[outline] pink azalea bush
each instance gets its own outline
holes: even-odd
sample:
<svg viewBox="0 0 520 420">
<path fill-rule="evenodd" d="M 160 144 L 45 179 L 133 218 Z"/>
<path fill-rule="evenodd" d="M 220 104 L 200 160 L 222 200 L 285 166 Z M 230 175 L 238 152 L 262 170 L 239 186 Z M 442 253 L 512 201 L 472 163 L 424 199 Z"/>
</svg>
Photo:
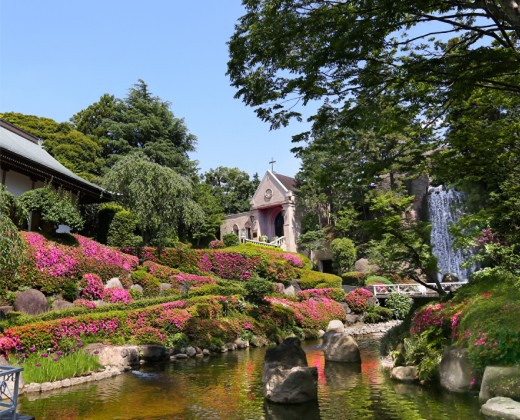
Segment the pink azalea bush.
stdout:
<svg viewBox="0 0 520 420">
<path fill-rule="evenodd" d="M 282 254 L 280 257 L 284 260 L 288 262 L 294 267 L 303 268 L 304 264 L 302 258 L 296 255 L 292 254 Z"/>
<path fill-rule="evenodd" d="M 133 301 L 133 299 L 129 291 L 124 289 L 114 288 L 106 289 L 104 295 L 103 300 L 110 303 L 122 303 L 127 304 Z"/>
<path fill-rule="evenodd" d="M 423 332 L 430 328 L 442 328 L 451 326 L 449 322 L 445 319 L 445 315 L 443 312 L 446 307 L 446 304 L 436 303 L 427 305 L 416 312 L 413 318 L 410 330 L 410 333 L 414 336 L 420 335 Z"/>
<path fill-rule="evenodd" d="M 89 309 L 93 309 L 96 308 L 96 303 L 90 300 L 82 299 L 76 299 L 73 303 L 74 306 L 79 307 L 84 307 Z"/>
<path fill-rule="evenodd" d="M 224 242 L 219 240 L 212 240 L 209 245 L 210 249 L 213 249 L 224 248 L 225 246 Z"/>
<path fill-rule="evenodd" d="M 192 274 L 184 273 L 180 273 L 174 277 L 177 285 L 181 284 L 188 285 L 195 287 L 200 286 L 206 284 L 216 284 L 215 278 L 208 276 L 201 276 Z"/>
<path fill-rule="evenodd" d="M 255 273 L 255 269 L 262 264 L 262 258 L 258 256 L 250 256 L 237 253 L 221 251 L 212 251 L 214 252 L 204 253 L 199 260 L 198 267 L 201 272 L 212 273 L 221 278 L 235 280 L 247 280 Z"/>
<path fill-rule="evenodd" d="M 94 274 L 84 274 L 81 279 L 79 283 L 79 287 L 82 288 L 81 292 L 81 296 L 86 299 L 92 300 L 96 300 L 103 299 L 104 293 L 104 285 L 101 279 L 98 275 Z"/>
<path fill-rule="evenodd" d="M 345 300 L 351 310 L 355 313 L 362 313 L 366 311 L 369 307 L 369 299 L 373 297 L 372 293 L 366 289 L 362 288 L 357 288 L 346 295 Z"/>
<path fill-rule="evenodd" d="M 158 278 L 162 282 L 166 283 L 170 283 L 175 280 L 175 276 L 179 274 L 179 270 L 171 268 L 167 266 L 162 265 L 152 261 L 145 261 L 143 264 L 144 267 L 147 267 L 149 273 Z"/>
<path fill-rule="evenodd" d="M 339 302 L 344 301 L 345 297 L 345 293 L 342 289 L 334 288 L 320 288 L 318 289 L 308 289 L 298 292 L 298 298 L 302 299 L 318 298 L 316 299 L 325 298 L 332 299 Z"/>
</svg>

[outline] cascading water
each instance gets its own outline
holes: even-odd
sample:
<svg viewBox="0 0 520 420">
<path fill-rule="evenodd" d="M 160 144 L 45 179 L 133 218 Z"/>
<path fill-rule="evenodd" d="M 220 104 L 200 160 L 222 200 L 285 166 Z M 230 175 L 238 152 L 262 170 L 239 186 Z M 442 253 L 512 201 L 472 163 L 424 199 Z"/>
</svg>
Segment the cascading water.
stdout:
<svg viewBox="0 0 520 420">
<path fill-rule="evenodd" d="M 453 274 L 461 281 L 467 281 L 470 274 L 474 271 L 473 267 L 462 268 L 462 264 L 468 259 L 470 253 L 461 250 L 453 248 L 453 239 L 449 231 L 449 227 L 459 219 L 463 215 L 462 206 L 465 200 L 465 194 L 452 189 L 446 189 L 442 186 L 438 187 L 429 187 L 428 204 L 429 218 L 432 225 L 431 236 L 432 253 L 438 259 L 439 281 L 446 274 Z"/>
</svg>

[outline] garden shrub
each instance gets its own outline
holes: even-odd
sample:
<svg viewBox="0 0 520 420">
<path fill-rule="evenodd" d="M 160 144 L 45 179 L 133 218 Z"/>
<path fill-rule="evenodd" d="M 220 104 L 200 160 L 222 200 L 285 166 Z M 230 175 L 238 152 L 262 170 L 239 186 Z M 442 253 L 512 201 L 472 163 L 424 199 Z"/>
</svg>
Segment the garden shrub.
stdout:
<svg viewBox="0 0 520 420">
<path fill-rule="evenodd" d="M 97 230 L 97 241 L 103 244 L 107 244 L 107 238 L 109 229 L 115 214 L 125 209 L 119 204 L 112 202 L 108 203 L 104 203 L 99 206 L 98 214 L 97 219 L 98 219 Z"/>
<path fill-rule="evenodd" d="M 53 190 L 48 184 L 47 186 L 27 191 L 20 195 L 19 200 L 23 208 L 28 212 L 36 211 L 40 213 L 42 222 L 51 223 L 55 231 L 59 224 L 66 225 L 75 230 L 81 230 L 83 226 L 84 222 L 75 205 L 72 201 L 68 193 L 62 190 Z"/>
<path fill-rule="evenodd" d="M 0 214 L 0 298 L 5 298 L 6 290 L 16 290 L 18 286 L 19 269 L 23 266 L 26 254 L 26 244 L 23 239 L 19 234 L 17 229 L 13 222 L 4 214 Z"/>
<path fill-rule="evenodd" d="M 201 272 L 212 273 L 221 278 L 233 280 L 248 280 L 260 267 L 264 266 L 265 263 L 262 257 L 258 255 L 248 255 L 247 251 L 242 253 L 216 250 L 202 251 L 198 263 L 198 267 Z"/>
<path fill-rule="evenodd" d="M 358 288 L 346 294 L 345 301 L 351 310 L 355 313 L 359 314 L 363 313 L 368 310 L 370 303 L 370 299 L 374 296 L 371 292 L 366 289 L 362 288 Z"/>
<path fill-rule="evenodd" d="M 208 285 L 204 285 L 196 287 L 192 287 L 189 291 L 189 296 L 205 296 L 209 295 L 222 296 L 226 296 L 241 295 L 245 293 L 244 287 L 242 286 L 232 284 L 228 285 L 206 284 Z"/>
<path fill-rule="evenodd" d="M 299 285 L 302 290 L 309 289 L 314 289 L 318 284 L 323 283 L 327 285 L 327 287 L 334 288 L 341 288 L 342 282 L 341 278 L 335 275 L 331 274 L 314 271 L 303 269 L 299 270 L 300 277 L 298 281 Z"/>
<path fill-rule="evenodd" d="M 369 274 L 370 273 L 366 273 L 355 271 L 351 272 L 346 272 L 341 274 L 342 280 L 343 285 L 363 286 L 365 285 L 365 281 Z"/>
<path fill-rule="evenodd" d="M 366 279 L 365 281 L 365 285 L 382 284 L 393 284 L 393 282 L 382 276 L 373 275 L 369 275 Z"/>
<path fill-rule="evenodd" d="M 223 248 L 225 247 L 225 243 L 223 241 L 219 240 L 214 240 L 209 243 L 210 250 L 211 249 L 218 249 Z"/>
<path fill-rule="evenodd" d="M 345 272 L 351 269 L 355 262 L 357 258 L 357 251 L 355 245 L 353 241 L 347 238 L 337 238 L 331 241 L 331 249 L 333 257 L 333 261 L 335 265 L 340 273 Z"/>
<path fill-rule="evenodd" d="M 405 319 L 411 308 L 413 303 L 413 299 L 409 296 L 404 294 L 395 293 L 391 293 L 385 301 L 385 307 L 389 309 L 393 312 L 395 318 L 401 320 Z"/>
<path fill-rule="evenodd" d="M 131 294 L 128 290 L 116 288 L 111 288 L 105 290 L 103 298 L 106 302 L 113 303 L 122 303 L 127 304 L 133 301 Z"/>
<path fill-rule="evenodd" d="M 70 280 L 64 283 L 61 289 L 61 294 L 64 300 L 71 302 L 73 301 L 77 298 L 79 290 L 78 291 L 78 286 L 77 282 L 73 279 Z"/>
<path fill-rule="evenodd" d="M 240 241 L 237 235 L 236 235 L 232 233 L 227 233 L 229 234 L 224 234 L 222 238 L 224 243 L 226 247 L 236 246 L 240 245 Z"/>
<path fill-rule="evenodd" d="M 160 281 L 153 275 L 149 273 L 144 270 L 137 270 L 131 273 L 131 277 L 132 283 L 140 285 L 143 289 L 143 296 L 150 297 L 158 295 L 160 290 Z"/>
<path fill-rule="evenodd" d="M 138 256 L 145 261 L 150 261 L 175 269 L 185 272 L 197 274 L 201 274 L 198 268 L 199 255 L 198 251 L 193 249 L 189 246 L 179 242 L 176 242 L 175 247 L 161 248 L 145 247 L 140 249 L 129 247 L 122 247 L 121 251 L 131 255 Z"/>
<path fill-rule="evenodd" d="M 332 299 L 338 302 L 343 302 L 346 296 L 345 292 L 341 289 L 337 288 L 317 288 L 315 289 L 309 289 L 298 292 L 298 298 L 302 299 L 319 298 L 326 297 L 324 298 Z"/>
<path fill-rule="evenodd" d="M 84 274 L 78 285 L 81 289 L 81 295 L 84 299 L 93 300 L 103 299 L 104 293 L 104 285 L 101 279 L 98 275 L 94 274 Z"/>
<path fill-rule="evenodd" d="M 265 304 L 264 297 L 268 296 L 274 292 L 275 288 L 273 283 L 265 279 L 255 276 L 247 281 L 245 284 L 245 299 L 252 303 L 259 304 Z"/>
<path fill-rule="evenodd" d="M 140 245 L 142 241 L 141 237 L 135 234 L 137 226 L 137 218 L 134 214 L 127 210 L 121 210 L 114 215 L 107 234 L 107 241 L 108 245 L 116 247 L 136 247 Z"/>
<path fill-rule="evenodd" d="M 372 305 L 374 306 L 370 306 L 365 314 L 363 319 L 365 323 L 376 323 L 390 321 L 393 317 L 393 313 L 390 309 L 376 305 Z"/>
<path fill-rule="evenodd" d="M 143 264 L 143 269 L 147 270 L 151 274 L 158 278 L 161 282 L 173 284 L 177 282 L 176 276 L 181 273 L 179 270 L 175 269 L 150 261 L 145 261 Z"/>
</svg>

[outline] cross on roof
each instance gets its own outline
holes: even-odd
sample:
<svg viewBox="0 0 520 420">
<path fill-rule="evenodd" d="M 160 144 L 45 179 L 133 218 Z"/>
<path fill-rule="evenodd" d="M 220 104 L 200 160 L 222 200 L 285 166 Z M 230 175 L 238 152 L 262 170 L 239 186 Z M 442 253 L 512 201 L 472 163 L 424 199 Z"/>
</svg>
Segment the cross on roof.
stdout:
<svg viewBox="0 0 520 420">
<path fill-rule="evenodd" d="M 274 163 L 276 163 L 276 161 L 274 159 L 273 157 L 269 163 L 269 165 L 270 163 L 272 167 L 271 172 L 274 172 Z"/>
</svg>

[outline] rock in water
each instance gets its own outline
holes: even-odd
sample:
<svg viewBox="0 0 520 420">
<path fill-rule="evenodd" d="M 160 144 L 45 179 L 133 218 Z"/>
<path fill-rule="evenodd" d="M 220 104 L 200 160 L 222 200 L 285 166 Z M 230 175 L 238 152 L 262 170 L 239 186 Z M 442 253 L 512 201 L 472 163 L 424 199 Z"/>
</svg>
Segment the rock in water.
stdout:
<svg viewBox="0 0 520 420">
<path fill-rule="evenodd" d="M 322 347 L 325 356 L 325 360 L 339 362 L 352 362 L 357 363 L 361 362 L 360 352 L 356 341 L 349 335 L 345 333 L 338 333 L 333 331 L 329 331 L 323 336 Z"/>
<path fill-rule="evenodd" d="M 449 347 L 444 353 L 440 365 L 440 382 L 442 387 L 452 392 L 462 392 L 470 390 L 475 379 L 471 366 L 467 357 L 467 350 L 462 348 L 454 347 Z"/>
<path fill-rule="evenodd" d="M 487 418 L 492 418 L 512 420 L 520 420 L 520 403 L 512 399 L 504 397 L 495 397 L 490 399 L 481 407 L 481 411 L 483 415 Z"/>
<path fill-rule="evenodd" d="M 266 399 L 273 402 L 295 404 L 315 400 L 317 399 L 317 368 L 313 367 L 309 369 L 305 353 L 300 345 L 300 340 L 296 338 L 288 338 L 280 345 L 267 350 L 265 358 L 263 375 L 264 393 Z"/>
</svg>

